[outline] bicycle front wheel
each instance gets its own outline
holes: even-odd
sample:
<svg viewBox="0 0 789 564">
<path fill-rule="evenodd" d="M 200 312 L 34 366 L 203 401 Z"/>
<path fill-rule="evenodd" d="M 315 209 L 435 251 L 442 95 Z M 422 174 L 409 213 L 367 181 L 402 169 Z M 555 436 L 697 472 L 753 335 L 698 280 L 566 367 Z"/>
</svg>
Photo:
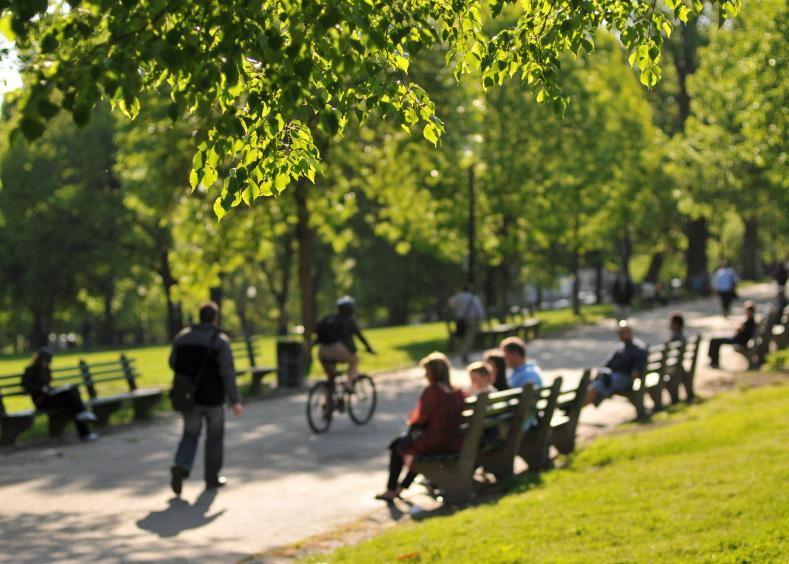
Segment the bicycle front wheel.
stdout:
<svg viewBox="0 0 789 564">
<path fill-rule="evenodd" d="M 351 419 L 355 424 L 360 425 L 366 424 L 373 416 L 377 403 L 377 398 L 376 389 L 373 381 L 368 375 L 361 375 L 356 378 L 348 395 L 349 405 L 349 415 Z"/>
<path fill-rule="evenodd" d="M 306 409 L 308 425 L 314 433 L 322 433 L 328 430 L 332 420 L 333 408 L 332 396 L 330 388 L 327 382 L 318 382 L 309 390 L 308 400 Z"/>
</svg>

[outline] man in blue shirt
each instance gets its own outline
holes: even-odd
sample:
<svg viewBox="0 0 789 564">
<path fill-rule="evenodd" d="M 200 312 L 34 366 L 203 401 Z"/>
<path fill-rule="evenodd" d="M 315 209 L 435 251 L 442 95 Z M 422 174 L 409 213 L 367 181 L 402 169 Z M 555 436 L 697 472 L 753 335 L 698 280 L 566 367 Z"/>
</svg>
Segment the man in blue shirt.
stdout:
<svg viewBox="0 0 789 564">
<path fill-rule="evenodd" d="M 500 346 L 507 368 L 511 370 L 509 377 L 509 384 L 511 388 L 521 387 L 527 384 L 531 384 L 536 388 L 542 387 L 542 373 L 538 365 L 532 361 L 527 361 L 525 344 L 523 340 L 517 337 L 510 337 L 503 340 Z"/>
</svg>

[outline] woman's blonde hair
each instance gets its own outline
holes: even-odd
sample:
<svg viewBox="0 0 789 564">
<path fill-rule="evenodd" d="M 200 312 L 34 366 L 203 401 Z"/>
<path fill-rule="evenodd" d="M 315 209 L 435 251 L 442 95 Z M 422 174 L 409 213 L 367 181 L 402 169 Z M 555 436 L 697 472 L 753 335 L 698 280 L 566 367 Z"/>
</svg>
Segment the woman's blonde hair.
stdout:
<svg viewBox="0 0 789 564">
<path fill-rule="evenodd" d="M 448 358 L 445 354 L 438 352 L 433 352 L 421 360 L 419 365 L 427 371 L 431 376 L 434 383 L 443 383 L 450 387 L 450 362 Z"/>
</svg>

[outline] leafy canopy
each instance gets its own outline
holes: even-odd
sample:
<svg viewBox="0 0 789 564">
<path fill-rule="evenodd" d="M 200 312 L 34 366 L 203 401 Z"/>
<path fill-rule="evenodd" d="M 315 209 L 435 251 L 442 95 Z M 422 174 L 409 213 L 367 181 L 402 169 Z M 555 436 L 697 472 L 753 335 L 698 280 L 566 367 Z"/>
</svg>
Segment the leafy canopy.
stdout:
<svg viewBox="0 0 789 564">
<path fill-rule="evenodd" d="M 131 119 L 138 115 L 143 92 L 167 93 L 171 100 L 169 115 L 174 120 L 189 112 L 201 117 L 190 183 L 208 188 L 222 181 L 222 189 L 213 209 L 221 218 L 231 207 L 282 191 L 290 181 L 305 177 L 313 181 L 321 160 L 313 136 L 336 136 L 352 117 L 362 122 L 371 111 L 397 120 L 406 130 L 417 129 L 435 145 L 445 128 L 425 90 L 408 76 L 410 59 L 420 51 L 442 43 L 447 50 L 447 63 L 458 74 L 477 72 L 486 88 L 516 75 L 530 85 L 538 101 L 547 100 L 563 105 L 557 73 L 562 52 L 592 51 L 595 31 L 602 26 L 616 32 L 630 54 L 630 64 L 638 67 L 642 82 L 650 87 L 658 82 L 662 34 L 671 33 L 672 24 L 655 0 L 257 0 L 214 2 L 190 0 L 0 0 L 0 28 L 21 49 L 30 87 L 23 104 L 19 130 L 30 140 L 43 134 L 46 121 L 65 108 L 79 125 L 87 122 L 97 102 L 104 97 Z M 517 7 L 518 18 L 491 37 L 483 31 L 483 18 L 496 18 L 508 4 Z M 665 0 L 674 17 L 682 21 L 702 9 L 701 0 Z M 740 0 L 719 0 L 722 15 L 735 16 Z"/>
</svg>

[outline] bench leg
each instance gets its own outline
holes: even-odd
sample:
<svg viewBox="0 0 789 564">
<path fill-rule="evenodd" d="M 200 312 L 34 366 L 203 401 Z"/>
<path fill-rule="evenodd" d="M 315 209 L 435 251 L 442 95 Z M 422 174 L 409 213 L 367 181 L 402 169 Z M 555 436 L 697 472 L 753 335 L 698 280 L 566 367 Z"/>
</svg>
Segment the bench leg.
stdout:
<svg viewBox="0 0 789 564">
<path fill-rule="evenodd" d="M 663 405 L 662 396 L 663 388 L 662 384 L 652 388 L 649 388 L 648 392 L 653 403 L 655 411 L 660 411 L 663 409 Z"/>
<path fill-rule="evenodd" d="M 553 434 L 552 445 L 562 454 L 571 454 L 575 449 L 576 444 L 575 429 L 568 423 L 567 423 L 553 429 Z"/>
<path fill-rule="evenodd" d="M 161 401 L 162 394 L 148 396 L 138 397 L 133 400 L 134 416 L 135 420 L 142 420 L 147 418 L 150 410 Z"/>
<path fill-rule="evenodd" d="M 632 394 L 629 398 L 632 404 L 636 410 L 636 415 L 638 420 L 644 420 L 648 419 L 648 415 L 645 408 L 644 401 L 644 393 L 643 388 L 639 392 Z"/>
<path fill-rule="evenodd" d="M 50 437 L 61 437 L 66 427 L 73 418 L 62 413 L 53 412 L 48 414 L 48 431 Z"/>
<path fill-rule="evenodd" d="M 32 426 L 34 419 L 33 415 L 28 417 L 5 417 L 0 420 L 0 445 L 5 446 L 12 446 L 15 442 L 17 437 Z"/>
<path fill-rule="evenodd" d="M 441 489 L 445 503 L 452 504 L 462 504 L 468 502 L 471 498 L 473 491 L 471 480 L 462 480 L 458 479 L 447 483 L 446 486 L 441 488 Z"/>
<path fill-rule="evenodd" d="M 683 372 L 682 377 L 682 383 L 685 390 L 687 403 L 692 403 L 695 398 L 693 382 L 693 374 L 690 374 Z"/>
<path fill-rule="evenodd" d="M 552 429 L 549 429 L 543 438 L 532 438 L 530 441 L 528 435 L 523 442 L 519 454 L 528 465 L 528 470 L 532 472 L 538 472 L 550 467 L 550 448 L 553 436 Z"/>
<path fill-rule="evenodd" d="M 254 372 L 251 376 L 251 384 L 249 390 L 250 395 L 256 395 L 260 394 L 262 386 L 261 382 L 264 376 L 263 374 L 254 374 Z"/>
<path fill-rule="evenodd" d="M 676 405 L 680 401 L 679 397 L 680 375 L 676 370 L 671 375 L 669 380 L 666 385 L 669 393 L 671 403 Z"/>
<path fill-rule="evenodd" d="M 503 449 L 501 451 L 493 452 L 480 455 L 478 462 L 480 466 L 484 467 L 485 471 L 494 475 L 498 483 L 514 475 L 514 455 L 511 450 Z"/>
<path fill-rule="evenodd" d="M 104 427 L 108 425 L 111 415 L 117 411 L 122 407 L 122 400 L 97 404 L 91 406 L 93 412 L 96 416 L 97 420 L 96 424 L 100 427 Z"/>
</svg>

